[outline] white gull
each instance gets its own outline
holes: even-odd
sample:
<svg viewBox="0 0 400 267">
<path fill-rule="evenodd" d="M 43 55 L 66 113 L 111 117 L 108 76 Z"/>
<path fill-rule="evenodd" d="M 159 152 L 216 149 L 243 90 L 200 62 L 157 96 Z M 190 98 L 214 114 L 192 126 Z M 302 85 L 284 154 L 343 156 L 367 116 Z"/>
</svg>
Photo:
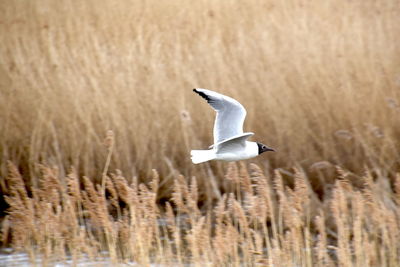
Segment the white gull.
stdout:
<svg viewBox="0 0 400 267">
<path fill-rule="evenodd" d="M 269 151 L 274 151 L 274 149 L 270 148 L 263 144 L 246 140 L 255 133 L 250 132 L 243 133 L 243 125 L 246 115 L 246 111 L 242 105 L 239 102 L 232 98 L 206 89 L 196 88 L 192 90 L 205 99 L 217 113 L 216 116 L 213 133 L 214 137 L 214 144 L 207 150 L 191 150 L 191 156 L 192 162 L 196 164 L 212 160 L 234 161 L 247 159 L 255 157 L 264 152 Z"/>
</svg>

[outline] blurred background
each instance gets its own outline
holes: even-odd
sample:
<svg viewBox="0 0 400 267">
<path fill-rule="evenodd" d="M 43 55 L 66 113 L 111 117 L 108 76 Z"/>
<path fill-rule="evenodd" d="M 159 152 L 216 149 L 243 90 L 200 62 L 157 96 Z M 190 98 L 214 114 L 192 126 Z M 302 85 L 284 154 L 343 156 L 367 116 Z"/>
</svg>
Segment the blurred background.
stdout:
<svg viewBox="0 0 400 267">
<path fill-rule="evenodd" d="M 135 177 L 145 183 L 154 168 L 159 172 L 161 180 L 160 199 L 169 195 L 173 179 L 179 174 L 189 177 L 196 176 L 203 200 L 213 198 L 218 190 L 224 190 L 224 175 L 227 163 L 217 162 L 193 165 L 190 160 L 190 149 L 206 149 L 212 142 L 214 111 L 191 90 L 195 87 L 211 89 L 235 98 L 244 105 L 248 112 L 244 130 L 256 132 L 253 139 L 276 149 L 277 153 L 266 153 L 248 161 L 259 164 L 267 173 L 280 168 L 290 184 L 294 166 L 304 169 L 316 189 L 337 179 L 335 166 L 339 165 L 353 174 L 354 184 L 366 167 L 392 178 L 399 170 L 400 106 L 400 6 L 396 0 L 316 1 L 264 1 L 258 0 L 236 1 L 182 1 L 127 1 L 20 1 L 2 0 L 0 4 L 0 180 L 2 194 L 7 193 L 4 178 L 7 174 L 7 161 L 11 161 L 18 167 L 28 184 L 34 183 L 40 172 L 39 164 L 57 166 L 61 177 L 67 175 L 73 166 L 78 173 L 99 182 L 110 150 L 104 143 L 107 131 L 112 130 L 115 144 L 112 151 L 109 173 L 119 168 L 128 179 Z"/>
</svg>

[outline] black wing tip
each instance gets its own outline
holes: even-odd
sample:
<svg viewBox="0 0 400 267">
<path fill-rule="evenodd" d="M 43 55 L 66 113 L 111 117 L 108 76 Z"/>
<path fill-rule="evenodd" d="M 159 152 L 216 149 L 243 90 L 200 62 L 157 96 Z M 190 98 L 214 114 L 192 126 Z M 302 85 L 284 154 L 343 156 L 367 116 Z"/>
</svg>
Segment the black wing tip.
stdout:
<svg viewBox="0 0 400 267">
<path fill-rule="evenodd" d="M 207 100 L 208 101 L 210 101 L 211 100 L 209 96 L 203 92 L 200 91 L 195 88 L 194 87 L 193 91 L 198 94 L 203 98 Z"/>
</svg>

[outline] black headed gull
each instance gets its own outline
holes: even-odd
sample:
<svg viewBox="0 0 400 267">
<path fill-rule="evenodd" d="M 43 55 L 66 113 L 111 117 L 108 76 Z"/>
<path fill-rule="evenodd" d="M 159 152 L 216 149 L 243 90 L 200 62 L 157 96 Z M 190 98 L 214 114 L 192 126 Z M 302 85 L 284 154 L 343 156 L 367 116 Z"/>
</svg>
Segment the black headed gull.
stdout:
<svg viewBox="0 0 400 267">
<path fill-rule="evenodd" d="M 234 161 L 247 159 L 255 157 L 260 154 L 267 151 L 274 151 L 274 150 L 261 143 L 248 141 L 246 140 L 251 136 L 255 134 L 251 132 L 243 133 L 243 125 L 246 115 L 246 111 L 242 105 L 233 98 L 217 93 L 213 91 L 199 88 L 196 88 L 192 90 L 205 99 L 211 106 L 217 112 L 213 131 L 214 139 L 214 143 L 209 150 L 191 150 L 191 156 L 192 162 L 196 164 L 212 160 Z"/>
</svg>

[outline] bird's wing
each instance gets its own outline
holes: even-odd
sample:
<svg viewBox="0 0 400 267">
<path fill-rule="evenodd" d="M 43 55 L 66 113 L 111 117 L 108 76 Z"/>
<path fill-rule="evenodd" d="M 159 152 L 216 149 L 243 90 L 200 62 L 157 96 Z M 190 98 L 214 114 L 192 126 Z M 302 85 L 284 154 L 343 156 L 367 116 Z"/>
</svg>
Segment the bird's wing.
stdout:
<svg viewBox="0 0 400 267">
<path fill-rule="evenodd" d="M 231 153 L 232 151 L 236 151 L 242 149 L 246 146 L 246 141 L 250 136 L 254 135 L 254 133 L 248 132 L 248 133 L 241 134 L 243 135 L 233 137 L 215 145 L 216 148 L 218 152 L 216 153 L 224 153 L 226 152 Z"/>
<path fill-rule="evenodd" d="M 255 134 L 251 132 L 247 132 L 242 134 L 234 136 L 218 143 L 214 144 L 210 146 L 209 145 L 209 149 L 216 148 L 218 148 L 220 145 L 225 143 L 234 139 L 238 139 L 238 138 L 244 143 L 245 140 L 251 136 Z M 241 138 L 245 138 L 244 139 L 240 139 Z"/>
<path fill-rule="evenodd" d="M 246 110 L 244 108 L 239 102 L 232 98 L 215 92 L 214 91 L 198 88 L 192 90 L 205 99 L 217 113 L 216 116 L 213 133 L 214 137 L 214 144 L 219 143 L 227 139 L 243 134 L 243 125 L 245 118 L 246 114 Z"/>
</svg>

